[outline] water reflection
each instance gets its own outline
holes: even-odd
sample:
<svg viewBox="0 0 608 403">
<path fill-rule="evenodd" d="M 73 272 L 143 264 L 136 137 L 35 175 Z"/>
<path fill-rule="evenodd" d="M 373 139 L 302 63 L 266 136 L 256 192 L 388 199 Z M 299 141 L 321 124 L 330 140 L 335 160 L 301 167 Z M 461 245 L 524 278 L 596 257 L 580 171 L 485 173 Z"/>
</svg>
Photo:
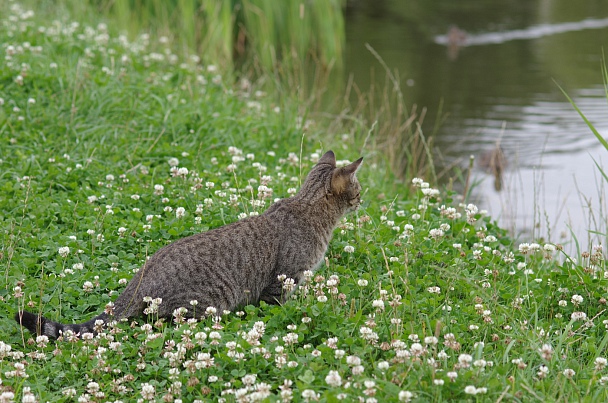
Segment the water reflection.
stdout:
<svg viewBox="0 0 608 403">
<path fill-rule="evenodd" d="M 603 19 L 587 19 L 582 21 L 576 22 L 537 25 L 524 29 L 500 32 L 492 32 L 469 35 L 464 30 L 452 25 L 446 35 L 439 35 L 435 37 L 435 42 L 442 45 L 459 47 L 492 44 L 498 44 L 513 40 L 530 39 L 535 39 L 546 36 L 573 31 L 579 31 L 587 29 L 595 29 L 608 27 L 608 18 Z"/>
<path fill-rule="evenodd" d="M 482 182 L 474 189 L 476 200 L 516 233 L 525 233 L 525 237 L 543 236 L 554 242 L 565 242 L 559 234 L 572 228 L 585 246 L 588 235 L 584 229 L 595 227 L 605 232 L 606 222 L 589 223 L 589 209 L 581 205 L 581 193 L 590 198 L 594 209 L 605 208 L 606 201 L 599 187 L 596 169 L 590 155 L 607 160 L 605 152 L 559 90 L 556 82 L 563 86 L 602 133 L 608 133 L 608 111 L 601 73 L 602 48 L 608 49 L 608 3 L 604 0 L 582 0 L 575 2 L 563 0 L 513 0 L 501 2 L 486 0 L 437 1 L 362 0 L 348 2 L 345 64 L 359 86 L 365 90 L 371 83 L 370 69 L 381 70 L 376 59 L 364 48 L 367 42 L 380 54 L 388 66 L 399 71 L 407 104 L 427 107 L 429 111 L 424 129 L 430 133 L 437 117 L 433 115 L 442 103 L 446 118 L 436 135 L 435 144 L 441 151 L 444 166 L 459 162 L 465 168 L 471 154 L 481 158 L 495 151 L 498 143 L 505 163 L 500 168 L 500 186 L 495 185 L 497 169 L 490 170 L 483 164 L 476 166 L 476 175 Z M 457 57 L 448 53 L 449 42 L 456 42 Z"/>
</svg>

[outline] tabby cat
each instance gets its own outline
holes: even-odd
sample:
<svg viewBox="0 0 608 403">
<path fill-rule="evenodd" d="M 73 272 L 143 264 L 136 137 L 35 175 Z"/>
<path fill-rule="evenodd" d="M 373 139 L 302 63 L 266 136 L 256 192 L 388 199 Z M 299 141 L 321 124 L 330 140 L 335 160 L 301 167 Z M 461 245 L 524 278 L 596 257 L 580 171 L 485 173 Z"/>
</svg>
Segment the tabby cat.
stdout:
<svg viewBox="0 0 608 403">
<path fill-rule="evenodd" d="M 284 275 L 298 283 L 302 280 L 304 271 L 316 269 L 321 263 L 334 230 L 344 214 L 357 209 L 360 203 L 360 185 L 355 175 L 363 158 L 338 169 L 334 153 L 328 150 L 312 169 L 299 192 L 292 197 L 276 202 L 262 214 L 202 233 L 183 238 L 160 249 L 147 260 L 114 303 L 112 316 L 105 312 L 82 324 L 61 324 L 26 311 L 16 312 L 15 319 L 32 332 L 55 339 L 68 329 L 78 335 L 87 332 L 96 333 L 104 322 L 141 315 L 148 306 L 145 297 L 163 298 L 157 309 L 158 317 L 171 317 L 175 309 L 183 307 L 193 311 L 189 301 L 198 301 L 196 316 L 203 316 L 207 307 L 215 307 L 218 313 L 261 301 L 272 303 L 283 303 L 287 295 L 278 276 Z"/>
</svg>

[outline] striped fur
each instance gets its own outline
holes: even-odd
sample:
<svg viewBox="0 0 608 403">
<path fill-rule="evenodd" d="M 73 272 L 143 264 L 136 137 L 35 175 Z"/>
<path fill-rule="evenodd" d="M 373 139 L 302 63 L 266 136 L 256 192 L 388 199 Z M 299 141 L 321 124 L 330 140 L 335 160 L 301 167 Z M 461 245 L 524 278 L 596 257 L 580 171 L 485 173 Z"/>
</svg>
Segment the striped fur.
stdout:
<svg viewBox="0 0 608 403">
<path fill-rule="evenodd" d="M 177 308 L 184 307 L 191 310 L 190 301 L 197 300 L 196 315 L 201 316 L 209 306 L 215 307 L 218 313 L 263 300 L 269 303 L 283 302 L 286 296 L 277 277 L 283 274 L 299 282 L 305 270 L 314 270 L 321 264 L 333 232 L 343 214 L 358 208 L 360 187 L 355 175 L 362 158 L 345 167 L 337 168 L 334 152 L 328 151 L 312 169 L 299 192 L 292 197 L 275 202 L 265 213 L 205 232 L 181 239 L 160 249 L 141 267 L 115 302 L 112 321 L 141 315 L 147 306 L 143 297 L 163 298 L 158 310 L 158 317 L 170 317 Z M 109 317 L 104 313 L 82 324 L 64 325 L 25 311 L 16 314 L 15 319 L 32 332 L 54 338 L 67 330 L 77 333 L 96 332 L 96 321 L 107 321 Z"/>
</svg>

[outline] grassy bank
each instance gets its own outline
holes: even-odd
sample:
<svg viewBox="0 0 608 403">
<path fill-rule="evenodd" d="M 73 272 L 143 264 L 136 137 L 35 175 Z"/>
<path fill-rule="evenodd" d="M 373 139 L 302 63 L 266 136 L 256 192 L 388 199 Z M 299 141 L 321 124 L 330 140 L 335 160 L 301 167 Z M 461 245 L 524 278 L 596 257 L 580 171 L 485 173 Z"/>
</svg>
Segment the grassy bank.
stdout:
<svg viewBox="0 0 608 403">
<path fill-rule="evenodd" d="M 2 3 L 0 89 L 0 263 L 4 273 L 0 296 L 0 401 L 270 401 L 551 401 L 608 400 L 606 361 L 606 305 L 608 278 L 601 246 L 576 259 L 560 256 L 559 245 L 515 244 L 476 206 L 459 204 L 454 195 L 440 193 L 420 179 L 396 188 L 372 149 L 362 146 L 368 130 L 361 129 L 350 136 L 326 132 L 323 122 L 311 122 L 298 106 L 285 97 L 281 103 L 249 86 L 233 86 L 220 66 L 203 65 L 198 58 L 179 54 L 170 43 L 143 35 L 132 41 L 113 33 L 116 27 L 63 20 L 56 23 L 46 14 L 36 14 L 14 3 Z M 158 322 L 154 317 L 114 325 L 95 337 L 54 342 L 31 336 L 11 319 L 22 307 L 68 323 L 88 320 L 112 301 L 147 257 L 168 242 L 263 211 L 276 199 L 292 194 L 322 151 L 332 148 L 343 161 L 366 156 L 360 175 L 365 203 L 359 212 L 346 218 L 334 235 L 324 266 L 283 306 L 248 306 L 215 320 Z"/>
</svg>

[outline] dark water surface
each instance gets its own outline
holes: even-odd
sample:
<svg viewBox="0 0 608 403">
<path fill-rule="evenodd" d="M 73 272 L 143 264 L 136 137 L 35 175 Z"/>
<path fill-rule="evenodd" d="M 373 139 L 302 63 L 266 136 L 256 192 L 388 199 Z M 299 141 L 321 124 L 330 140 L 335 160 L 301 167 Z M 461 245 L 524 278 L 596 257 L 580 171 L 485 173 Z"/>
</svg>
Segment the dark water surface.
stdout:
<svg viewBox="0 0 608 403">
<path fill-rule="evenodd" d="M 608 135 L 608 106 L 601 73 L 602 50 L 608 55 L 608 0 L 458 0 L 361 0 L 349 2 L 346 18 L 346 34 L 345 77 L 352 73 L 359 87 L 366 89 L 370 86 L 370 68 L 375 68 L 377 77 L 383 75 L 381 66 L 364 45 L 368 42 L 380 55 L 391 69 L 398 70 L 407 104 L 428 108 L 425 131 L 431 132 L 441 103 L 445 120 L 436 134 L 435 143 L 447 164 L 456 163 L 466 168 L 471 154 L 480 160 L 500 143 L 507 163 L 502 179 L 502 191 L 496 191 L 493 176 L 476 164 L 475 177 L 481 182 L 474 190 L 475 202 L 525 241 L 533 237 L 543 237 L 551 242 L 569 243 L 571 229 L 585 248 L 589 241 L 606 243 L 606 238 L 588 233 L 587 228 L 606 232 L 606 199 L 602 182 L 592 156 L 608 171 L 608 155 L 560 91 L 556 82 L 563 87 L 604 136 Z"/>
</svg>

